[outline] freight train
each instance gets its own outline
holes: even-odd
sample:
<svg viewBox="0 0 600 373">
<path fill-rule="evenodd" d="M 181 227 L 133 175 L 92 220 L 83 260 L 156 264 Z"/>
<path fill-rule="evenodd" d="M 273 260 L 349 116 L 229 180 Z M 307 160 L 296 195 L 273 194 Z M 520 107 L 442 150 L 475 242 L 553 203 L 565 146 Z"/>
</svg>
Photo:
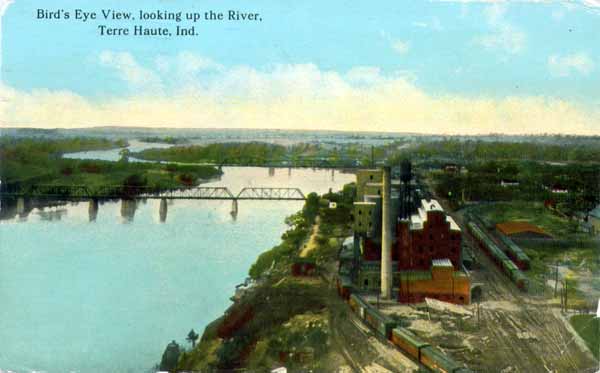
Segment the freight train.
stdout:
<svg viewBox="0 0 600 373">
<path fill-rule="evenodd" d="M 471 234 L 477 239 L 479 245 L 499 268 L 513 281 L 520 290 L 527 291 L 528 285 L 528 281 L 526 277 L 510 259 L 479 226 L 475 222 L 471 221 L 467 225 Z"/>
<path fill-rule="evenodd" d="M 397 347 L 412 357 L 417 361 L 432 371 L 438 373 L 473 373 L 473 371 L 463 366 L 444 354 L 439 350 L 419 338 L 407 329 L 400 326 L 396 321 L 381 313 L 357 294 L 351 294 L 348 299 L 348 303 L 353 312 L 366 324 L 381 337 L 389 341 Z M 351 288 L 337 287 L 342 298 L 347 290 L 351 291 Z"/>
<path fill-rule="evenodd" d="M 530 259 L 516 243 L 510 238 L 504 234 L 500 233 L 498 236 L 500 240 L 508 249 L 506 253 L 511 260 L 516 264 L 519 269 L 524 270 L 528 270 L 530 267 Z"/>
</svg>

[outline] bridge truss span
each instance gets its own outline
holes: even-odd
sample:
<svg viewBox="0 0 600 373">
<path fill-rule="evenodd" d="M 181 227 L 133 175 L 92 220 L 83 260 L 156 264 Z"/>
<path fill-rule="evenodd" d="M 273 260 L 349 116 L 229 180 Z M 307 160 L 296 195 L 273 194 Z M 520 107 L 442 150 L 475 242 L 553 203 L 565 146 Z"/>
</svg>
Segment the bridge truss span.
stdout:
<svg viewBox="0 0 600 373">
<path fill-rule="evenodd" d="M 299 188 L 276 188 L 254 187 L 247 187 L 242 189 L 235 199 L 240 200 L 306 200 L 305 196 Z"/>
<path fill-rule="evenodd" d="M 176 189 L 166 189 L 138 186 L 100 186 L 94 188 L 82 185 L 40 185 L 4 187 L 0 190 L 0 198 L 39 198 L 73 200 L 96 199 L 132 199 L 213 200 L 305 200 L 305 196 L 299 188 L 259 187 L 245 187 L 236 196 L 226 187 L 191 187 Z"/>
</svg>

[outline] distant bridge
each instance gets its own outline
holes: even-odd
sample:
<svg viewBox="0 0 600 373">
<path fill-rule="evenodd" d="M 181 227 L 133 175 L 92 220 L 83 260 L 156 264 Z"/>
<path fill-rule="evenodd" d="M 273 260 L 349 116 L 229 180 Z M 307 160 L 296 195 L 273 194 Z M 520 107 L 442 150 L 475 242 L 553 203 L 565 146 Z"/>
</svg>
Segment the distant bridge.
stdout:
<svg viewBox="0 0 600 373">
<path fill-rule="evenodd" d="M 173 189 L 133 186 L 102 186 L 93 188 L 82 185 L 30 185 L 24 186 L 3 187 L 0 191 L 0 198 L 34 198 L 79 200 L 102 199 L 121 199 L 125 198 L 138 199 L 195 200 L 304 200 L 307 198 L 299 188 L 263 187 L 244 187 L 237 195 L 232 193 L 227 187 L 194 187 Z"/>
</svg>

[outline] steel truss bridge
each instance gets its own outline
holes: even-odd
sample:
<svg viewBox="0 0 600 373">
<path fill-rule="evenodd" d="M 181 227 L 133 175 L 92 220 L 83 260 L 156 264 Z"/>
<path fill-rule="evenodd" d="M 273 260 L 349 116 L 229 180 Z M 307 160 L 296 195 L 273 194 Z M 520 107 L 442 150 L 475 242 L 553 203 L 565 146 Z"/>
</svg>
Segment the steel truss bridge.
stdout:
<svg viewBox="0 0 600 373">
<path fill-rule="evenodd" d="M 133 199 L 212 200 L 306 200 L 305 196 L 299 188 L 259 187 L 244 187 L 237 195 L 232 193 L 227 187 L 194 187 L 174 189 L 165 189 L 148 187 L 128 186 L 104 186 L 93 188 L 82 185 L 32 185 L 25 186 L 2 188 L 0 192 L 0 198 L 29 198 L 52 199 L 84 200 L 103 199 L 119 199 L 128 198 Z"/>
</svg>

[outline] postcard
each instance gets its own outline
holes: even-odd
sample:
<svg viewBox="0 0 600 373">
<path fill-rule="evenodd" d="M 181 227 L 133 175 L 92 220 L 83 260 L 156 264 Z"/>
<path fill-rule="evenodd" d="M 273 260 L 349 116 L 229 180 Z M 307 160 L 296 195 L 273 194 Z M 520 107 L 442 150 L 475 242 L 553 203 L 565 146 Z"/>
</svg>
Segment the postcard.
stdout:
<svg viewBox="0 0 600 373">
<path fill-rule="evenodd" d="M 313 372 L 600 373 L 600 0 L 424 0 L 402 1 L 148 0 L 140 1 L 0 0 L 0 373 Z"/>
</svg>

